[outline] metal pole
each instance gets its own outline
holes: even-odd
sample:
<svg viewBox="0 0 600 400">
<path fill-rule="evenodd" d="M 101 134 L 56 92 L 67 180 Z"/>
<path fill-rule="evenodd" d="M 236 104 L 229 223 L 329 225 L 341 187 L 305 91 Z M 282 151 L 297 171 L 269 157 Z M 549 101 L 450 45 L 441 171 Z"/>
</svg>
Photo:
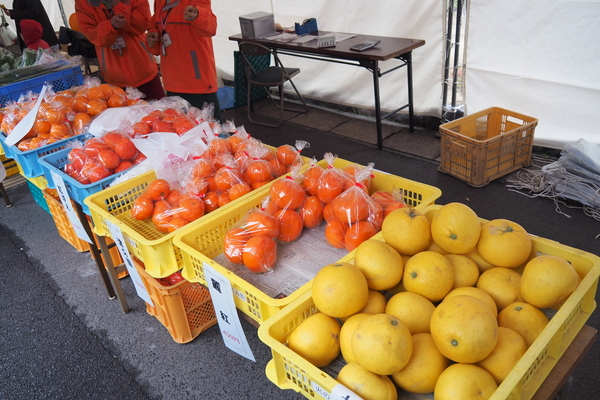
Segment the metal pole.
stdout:
<svg viewBox="0 0 600 400">
<path fill-rule="evenodd" d="M 68 20 L 65 14 L 62 2 L 62 0 L 57 0 L 62 17 L 63 21 L 65 27 L 69 27 L 68 22 Z"/>
<path fill-rule="evenodd" d="M 452 101 L 451 105 L 454 110 L 456 106 L 456 98 L 458 82 L 459 55 L 461 31 L 461 24 L 463 4 L 463 0 L 457 0 L 457 14 L 456 33 L 455 37 L 454 60 L 454 71 L 452 94 Z"/>
<path fill-rule="evenodd" d="M 443 99 L 442 103 L 443 112 L 447 102 L 448 93 L 447 95 L 448 89 L 449 66 L 450 64 L 451 42 L 451 38 L 453 25 L 453 20 L 454 0 L 448 0 L 449 2 L 447 12 L 448 16 L 447 23 L 446 41 L 444 73 L 443 86 Z M 444 112 L 441 113 L 444 115 Z"/>
</svg>

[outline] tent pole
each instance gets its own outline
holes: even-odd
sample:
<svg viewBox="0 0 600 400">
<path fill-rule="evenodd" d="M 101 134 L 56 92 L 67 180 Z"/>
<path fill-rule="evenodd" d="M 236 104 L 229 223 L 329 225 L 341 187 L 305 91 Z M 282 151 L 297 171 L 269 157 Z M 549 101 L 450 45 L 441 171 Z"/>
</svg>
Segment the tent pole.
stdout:
<svg viewBox="0 0 600 400">
<path fill-rule="evenodd" d="M 65 27 L 68 27 L 68 21 L 65 14 L 62 2 L 62 0 L 57 0 L 62 17 L 63 21 Z"/>
<path fill-rule="evenodd" d="M 442 114 L 442 120 L 446 121 L 445 114 L 449 88 L 448 87 L 449 70 L 450 60 L 451 46 L 451 41 L 453 25 L 453 18 L 454 2 L 453 0 L 449 0 L 447 9 L 447 13 L 446 42 L 444 73 L 443 86 Z"/>
<path fill-rule="evenodd" d="M 458 84 L 459 53 L 460 45 L 461 30 L 462 16 L 463 4 L 463 0 L 457 0 L 457 14 L 456 33 L 455 38 L 454 59 L 453 74 L 452 101 L 451 105 L 454 110 L 456 107 L 456 99 Z"/>
</svg>

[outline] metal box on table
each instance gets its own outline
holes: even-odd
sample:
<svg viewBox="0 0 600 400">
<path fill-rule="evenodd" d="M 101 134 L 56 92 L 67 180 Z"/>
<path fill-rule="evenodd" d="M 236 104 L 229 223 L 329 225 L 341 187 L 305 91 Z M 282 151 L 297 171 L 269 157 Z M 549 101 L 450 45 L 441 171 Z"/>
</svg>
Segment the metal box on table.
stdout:
<svg viewBox="0 0 600 400">
<path fill-rule="evenodd" d="M 242 16 L 239 17 L 242 36 L 244 38 L 259 38 L 264 37 L 276 32 L 274 18 L 273 14 L 260 11 Z"/>
</svg>

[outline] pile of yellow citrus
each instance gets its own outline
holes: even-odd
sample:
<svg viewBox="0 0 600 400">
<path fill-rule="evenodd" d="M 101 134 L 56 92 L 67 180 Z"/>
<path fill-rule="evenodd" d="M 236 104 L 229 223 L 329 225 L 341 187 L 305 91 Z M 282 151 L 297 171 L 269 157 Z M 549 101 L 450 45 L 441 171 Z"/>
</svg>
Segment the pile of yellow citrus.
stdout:
<svg viewBox="0 0 600 400">
<path fill-rule="evenodd" d="M 337 375 L 337 380 L 363 398 L 369 400 L 397 399 L 399 390 L 422 394 L 432 393 L 436 400 L 456 399 L 461 400 L 489 398 L 546 326 L 548 319 L 542 309 L 560 307 L 579 284 L 580 278 L 576 270 L 564 259 L 551 255 L 535 256 L 530 235 L 517 223 L 504 219 L 482 222 L 471 208 L 461 202 L 430 209 L 426 214 L 414 208 L 404 208 L 393 211 L 383 221 L 381 239 L 369 239 L 357 247 L 353 261 L 327 265 L 314 277 L 311 295 L 318 312 L 301 323 L 288 337 L 288 346 L 318 367 L 324 367 L 341 354 L 346 364 Z"/>
</svg>

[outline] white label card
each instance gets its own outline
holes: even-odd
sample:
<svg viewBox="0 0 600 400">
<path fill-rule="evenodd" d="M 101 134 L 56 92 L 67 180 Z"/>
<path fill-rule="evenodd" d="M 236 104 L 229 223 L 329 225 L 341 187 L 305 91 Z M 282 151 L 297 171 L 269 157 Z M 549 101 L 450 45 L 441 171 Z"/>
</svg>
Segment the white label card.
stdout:
<svg viewBox="0 0 600 400">
<path fill-rule="evenodd" d="M 231 282 L 213 268 L 208 263 L 203 263 L 205 277 L 206 283 L 211 295 L 221 333 L 226 346 L 231 350 L 247 358 L 252 361 L 256 361 L 249 346 L 240 322 L 233 296 L 233 292 Z"/>
<path fill-rule="evenodd" d="M 111 221 L 106 220 L 106 222 L 114 242 L 122 258 L 131 278 L 137 293 L 139 297 L 146 301 L 149 305 L 154 306 L 150 296 L 137 270 L 134 265 L 130 254 L 126 246 L 125 242 L 121 229 Z"/>
<path fill-rule="evenodd" d="M 359 396 L 348 388 L 341 384 L 337 384 L 333 389 L 331 395 L 331 400 L 363 400 L 363 398 Z"/>
<path fill-rule="evenodd" d="M 60 200 L 67 214 L 67 216 L 77 236 L 82 240 L 92 243 L 92 240 L 89 236 L 87 232 L 84 228 L 82 222 L 75 211 L 67 190 L 66 186 L 62 177 L 53 171 L 51 171 L 53 181 L 54 181 Z"/>
</svg>

